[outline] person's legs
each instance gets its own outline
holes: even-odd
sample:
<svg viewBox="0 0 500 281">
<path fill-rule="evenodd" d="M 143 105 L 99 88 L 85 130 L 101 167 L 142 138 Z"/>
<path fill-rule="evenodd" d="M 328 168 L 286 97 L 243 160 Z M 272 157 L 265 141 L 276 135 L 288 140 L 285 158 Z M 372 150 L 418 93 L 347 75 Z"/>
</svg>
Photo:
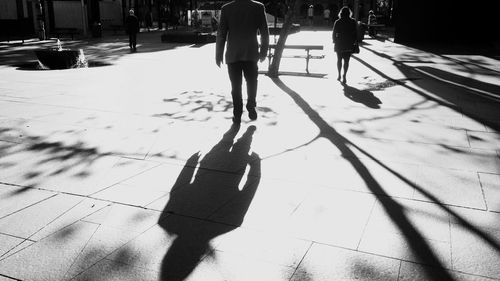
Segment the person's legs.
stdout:
<svg viewBox="0 0 500 281">
<path fill-rule="evenodd" d="M 240 61 L 235 63 L 230 63 L 226 66 L 228 66 L 228 72 L 231 83 L 232 88 L 231 92 L 233 104 L 233 121 L 238 122 L 241 120 L 242 110 L 243 112 L 242 92 L 241 87 L 242 89 L 242 65 Z"/>
<path fill-rule="evenodd" d="M 131 52 L 133 48 L 133 37 L 132 33 L 129 33 L 129 45 Z"/>
<path fill-rule="evenodd" d="M 256 98 L 258 82 L 258 69 L 257 62 L 249 61 L 245 61 L 247 62 L 243 62 L 243 72 L 245 79 L 247 87 L 247 102 L 246 107 L 248 111 L 249 117 L 252 121 L 257 119 L 256 106 Z"/>
<path fill-rule="evenodd" d="M 137 39 L 137 33 L 133 33 L 132 36 L 132 46 L 135 52 L 136 49 Z"/>
<path fill-rule="evenodd" d="M 351 54 L 347 52 L 348 53 L 344 53 L 342 57 L 343 57 L 344 62 L 343 77 L 343 83 L 346 83 L 346 75 L 349 68 L 349 63 Z"/>
<path fill-rule="evenodd" d="M 339 80 L 340 82 L 341 77 L 342 61 L 342 54 L 339 52 L 335 53 L 337 54 L 337 65 L 338 75 L 337 80 Z"/>
</svg>

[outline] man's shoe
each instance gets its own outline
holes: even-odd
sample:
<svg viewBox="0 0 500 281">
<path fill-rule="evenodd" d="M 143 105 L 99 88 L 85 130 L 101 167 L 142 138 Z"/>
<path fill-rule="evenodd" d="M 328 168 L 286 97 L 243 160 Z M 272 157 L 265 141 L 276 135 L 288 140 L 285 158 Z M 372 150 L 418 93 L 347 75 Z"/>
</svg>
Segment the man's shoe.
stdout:
<svg viewBox="0 0 500 281">
<path fill-rule="evenodd" d="M 256 120 L 257 118 L 257 113 L 255 109 L 250 109 L 248 113 L 249 118 L 252 120 Z"/>
</svg>

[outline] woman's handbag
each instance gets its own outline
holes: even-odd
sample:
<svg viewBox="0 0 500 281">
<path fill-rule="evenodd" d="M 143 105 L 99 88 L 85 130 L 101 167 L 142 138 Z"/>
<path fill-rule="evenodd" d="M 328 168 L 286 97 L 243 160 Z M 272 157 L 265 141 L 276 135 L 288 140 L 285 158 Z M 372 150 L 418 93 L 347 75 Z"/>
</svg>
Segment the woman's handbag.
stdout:
<svg viewBox="0 0 500 281">
<path fill-rule="evenodd" d="M 356 43 L 354 43 L 353 48 L 353 53 L 358 54 L 360 51 L 359 45 L 356 41 Z"/>
</svg>

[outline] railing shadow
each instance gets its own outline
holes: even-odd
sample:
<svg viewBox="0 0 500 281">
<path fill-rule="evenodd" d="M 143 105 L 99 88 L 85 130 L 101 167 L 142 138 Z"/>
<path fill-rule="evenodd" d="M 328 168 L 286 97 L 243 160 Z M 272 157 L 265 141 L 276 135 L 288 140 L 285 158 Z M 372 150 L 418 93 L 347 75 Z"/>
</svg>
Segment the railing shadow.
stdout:
<svg viewBox="0 0 500 281">
<path fill-rule="evenodd" d="M 434 267 L 423 267 L 428 277 L 432 280 L 454 280 L 443 264 L 424 237 L 412 223 L 405 212 L 405 208 L 390 196 L 384 189 L 354 152 L 355 149 L 368 157 L 400 179 L 417 190 L 454 217 L 465 227 L 470 231 L 480 237 L 496 250 L 500 252 L 500 245 L 491 237 L 477 228 L 446 206 L 431 194 L 427 192 L 422 188 L 388 167 L 379 160 L 347 139 L 332 127 L 297 93 L 284 84 L 279 78 L 272 79 L 277 86 L 290 96 L 316 126 L 320 129 L 320 133 L 319 137 L 327 138 L 335 147 L 341 151 L 343 157 L 348 161 L 361 177 L 369 189 L 379 200 L 383 208 L 390 219 L 398 228 L 410 246 L 410 250 L 414 253 L 418 260 L 425 264 L 431 265 Z"/>
<path fill-rule="evenodd" d="M 243 135 L 233 143 L 235 137 L 240 129 L 240 125 L 232 125 L 219 142 L 205 155 L 200 159 L 201 155 L 197 152 L 189 158 L 171 190 L 170 198 L 161 215 L 158 224 L 170 235 L 175 236 L 174 240 L 164 257 L 161 267 L 161 280 L 184 280 L 194 269 L 203 257 L 213 255 L 213 250 L 210 244 L 211 240 L 218 236 L 233 230 L 241 225 L 259 184 L 260 178 L 260 157 L 255 153 L 250 153 L 250 147 L 256 126 L 249 126 Z"/>
<path fill-rule="evenodd" d="M 462 76 L 445 71 L 435 68 L 427 66 L 420 66 L 415 68 L 417 71 L 433 78 L 441 81 L 450 85 L 460 87 L 473 92 L 476 94 L 495 100 L 500 101 L 500 86 L 493 84 L 484 82 L 474 79 L 467 77 Z"/>
<path fill-rule="evenodd" d="M 393 81 L 409 90 L 438 104 L 449 108 L 483 124 L 499 132 L 500 130 L 500 123 L 496 120 L 484 116 L 483 112 L 479 111 L 474 107 L 464 107 L 457 103 L 457 96 L 466 102 L 471 99 L 485 104 L 493 102 L 491 98 L 483 95 L 471 95 L 471 90 L 460 83 L 454 84 L 456 91 L 436 91 L 431 84 L 430 86 L 428 81 L 423 81 L 423 79 L 414 79 L 412 83 L 424 90 L 421 90 L 406 83 L 401 83 L 395 80 L 363 60 L 359 57 L 353 56 L 353 58 L 380 76 Z M 421 71 L 417 72 L 418 68 L 411 67 L 389 56 L 366 47 L 364 49 L 373 53 L 378 56 L 392 61 L 401 73 L 407 77 L 414 77 L 416 72 L 427 76 L 433 79 L 437 77 L 430 76 Z M 474 85 L 480 87 L 478 91 L 487 92 L 492 89 L 496 90 L 499 86 L 479 82 L 475 82 Z M 456 80 L 458 77 L 448 73 L 446 77 L 451 77 Z M 443 76 L 443 72 L 439 72 L 439 75 Z M 459 78 L 463 82 L 463 76 Z M 427 89 L 429 93 L 425 92 Z M 437 81 L 443 82 L 438 79 Z"/>
</svg>

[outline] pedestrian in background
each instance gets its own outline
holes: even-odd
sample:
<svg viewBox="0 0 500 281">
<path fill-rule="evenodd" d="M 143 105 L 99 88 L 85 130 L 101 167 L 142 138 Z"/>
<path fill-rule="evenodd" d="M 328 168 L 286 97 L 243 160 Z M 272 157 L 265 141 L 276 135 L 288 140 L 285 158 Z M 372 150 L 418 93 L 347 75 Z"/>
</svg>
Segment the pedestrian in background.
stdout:
<svg viewBox="0 0 500 281">
<path fill-rule="evenodd" d="M 152 14 L 151 10 L 148 9 L 145 15 L 145 21 L 146 27 L 148 31 L 149 32 L 152 27 L 152 21 L 153 23 Z"/>
<path fill-rule="evenodd" d="M 330 10 L 331 9 L 327 8 L 323 11 L 324 20 L 326 25 L 328 26 L 330 22 Z"/>
<path fill-rule="evenodd" d="M 314 9 L 313 5 L 310 5 L 308 8 L 307 13 L 310 27 L 311 26 L 313 26 L 314 14 Z"/>
<path fill-rule="evenodd" d="M 126 31 L 129 36 L 129 46 L 131 51 L 134 52 L 137 50 L 136 46 L 137 42 L 137 34 L 139 31 L 139 21 L 137 17 L 135 16 L 133 8 L 129 10 L 129 14 L 127 17 L 125 22 L 126 26 Z"/>
<path fill-rule="evenodd" d="M 368 22 L 368 31 L 370 36 L 375 37 L 375 27 L 371 26 L 377 24 L 377 19 L 375 14 L 373 10 L 371 10 L 369 11 Z"/>
<path fill-rule="evenodd" d="M 352 17 L 352 12 L 346 5 L 339 11 L 339 19 L 335 21 L 333 28 L 332 37 L 333 43 L 335 44 L 334 49 L 337 55 L 337 65 L 338 75 L 337 80 L 341 80 L 342 61 L 343 63 L 343 69 L 342 82 L 347 83 L 346 77 L 349 66 L 349 61 L 352 54 L 354 52 L 355 44 L 357 44 L 357 25 L 356 21 Z"/>
<path fill-rule="evenodd" d="M 217 35 L 215 60 L 218 67 L 223 62 L 224 50 L 227 41 L 225 56 L 225 61 L 228 67 L 228 72 L 232 88 L 231 92 L 233 104 L 233 122 L 238 124 L 241 120 L 241 116 L 243 111 L 242 90 L 242 74 L 244 75 L 247 87 L 247 100 L 246 107 L 248 111 L 248 115 L 251 120 L 257 120 L 256 102 L 258 71 L 258 61 L 263 61 L 266 57 L 269 44 L 269 34 L 264 5 L 259 2 L 251 0 L 235 0 L 222 6 Z M 261 45 L 259 50 L 259 44 L 257 38 L 259 32 L 260 36 Z"/>
</svg>

